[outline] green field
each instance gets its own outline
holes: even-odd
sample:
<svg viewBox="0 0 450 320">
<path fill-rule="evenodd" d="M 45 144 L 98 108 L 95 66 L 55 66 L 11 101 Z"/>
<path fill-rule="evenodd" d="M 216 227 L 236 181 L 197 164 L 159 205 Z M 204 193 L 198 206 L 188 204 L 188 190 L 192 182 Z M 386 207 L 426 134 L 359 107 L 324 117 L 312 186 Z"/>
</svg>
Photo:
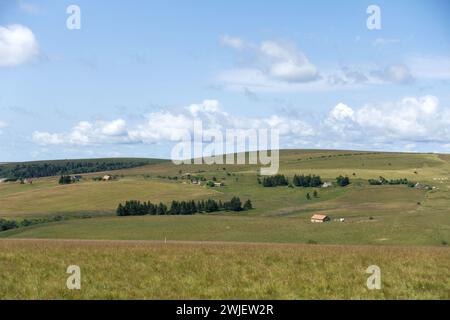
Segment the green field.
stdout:
<svg viewBox="0 0 450 320">
<path fill-rule="evenodd" d="M 31 299 L 273 299 L 449 299 L 449 274 L 450 254 L 447 249 L 439 248 L 348 246 L 230 244 L 222 243 L 213 244 L 130 242 L 113 241 L 93 242 L 71 241 L 17 241 L 5 240 L 0 242 L 0 261 L 3 269 L 0 275 L 0 299 L 26 298 Z M 66 290 L 66 268 L 75 263 L 81 268 L 81 290 Z M 375 264 L 381 268 L 382 290 L 369 290 L 366 285 L 368 274 L 364 273 L 368 267 Z"/>
<path fill-rule="evenodd" d="M 319 174 L 323 181 L 334 181 L 338 175 L 350 176 L 351 184 L 345 187 L 316 188 L 286 187 L 266 188 L 257 182 L 259 165 L 179 165 L 158 161 L 144 166 L 107 172 L 83 174 L 82 181 L 69 185 L 58 185 L 58 177 L 35 178 L 32 184 L 0 183 L 0 218 L 19 220 L 44 216 L 89 214 L 90 219 L 71 219 L 0 232 L 0 265 L 3 269 L 0 287 L 3 297 L 48 298 L 399 298 L 449 298 L 450 186 L 450 157 L 445 155 L 318 150 L 282 150 L 280 154 L 280 172 L 290 179 L 296 174 Z M 223 212 L 190 216 L 151 216 L 117 217 L 114 212 L 118 204 L 126 200 L 137 200 L 169 203 L 173 200 L 209 199 L 228 200 L 233 196 L 252 200 L 255 209 L 239 213 Z M 73 295 L 62 288 L 52 274 L 64 266 L 70 260 L 85 265 L 92 274 L 81 292 Z M 368 291 L 364 284 L 364 271 L 370 264 L 382 264 L 392 272 L 386 275 L 386 286 L 379 292 Z M 389 180 L 403 178 L 431 186 L 432 190 L 412 188 L 405 185 L 372 186 L 366 181 L 381 176 Z M 191 184 L 187 175 L 222 181 L 226 186 L 213 188 Z M 332 220 L 323 224 L 311 224 L 310 217 L 314 213 L 328 214 Z M 92 177 L 112 173 L 118 178 L 109 182 L 94 181 Z M 105 268 L 109 263 L 114 280 L 109 286 L 100 284 L 109 276 Z M 169 241 L 168 247 L 140 240 Z M 32 265 L 47 271 L 27 273 Z M 109 240 L 105 242 L 81 242 L 77 239 Z M 318 191 L 318 196 L 308 200 L 305 194 Z M 50 287 L 45 290 L 32 289 L 45 283 Z M 180 288 L 176 281 L 182 281 L 187 287 Z M 208 246 L 199 245 L 199 241 L 208 241 Z M 301 264 L 303 272 L 296 270 L 297 264 Z M 9 240 L 14 239 L 47 239 L 46 240 Z M 19 286 L 14 279 L 26 282 Z M 174 271 L 166 276 L 165 269 Z M 59 243 L 56 239 L 69 239 Z M 370 263 L 372 253 L 376 259 Z"/>
</svg>

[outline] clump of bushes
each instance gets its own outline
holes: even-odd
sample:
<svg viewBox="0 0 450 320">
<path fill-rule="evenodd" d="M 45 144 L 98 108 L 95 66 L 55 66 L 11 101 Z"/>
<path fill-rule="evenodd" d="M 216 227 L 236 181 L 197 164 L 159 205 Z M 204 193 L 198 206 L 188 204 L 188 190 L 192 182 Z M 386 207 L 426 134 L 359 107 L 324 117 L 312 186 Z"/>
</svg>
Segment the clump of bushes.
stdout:
<svg viewBox="0 0 450 320">
<path fill-rule="evenodd" d="M 282 186 L 286 186 L 289 184 L 288 180 L 285 176 L 281 174 L 279 174 L 272 176 L 264 177 L 262 183 L 264 187 L 271 187 Z"/>
<path fill-rule="evenodd" d="M 64 176 L 66 175 L 62 175 L 59 180 L 59 184 L 70 184 L 74 182 L 74 180 L 70 175 Z"/>
<path fill-rule="evenodd" d="M 162 203 L 154 204 L 149 201 L 147 202 L 143 202 L 136 200 L 126 201 L 124 204 L 120 203 L 115 213 L 119 216 L 159 215 L 191 215 L 204 212 L 209 213 L 221 211 L 236 211 L 234 212 L 250 210 L 253 208 L 251 200 L 247 200 L 243 206 L 239 197 L 234 197 L 229 201 L 225 202 L 209 199 L 195 202 L 194 200 L 186 201 L 177 201 L 175 200 L 171 202 L 170 208 Z"/>
<path fill-rule="evenodd" d="M 62 221 L 63 220 L 68 219 L 68 217 L 60 216 L 51 216 L 47 217 L 29 219 L 25 219 L 20 221 L 12 220 L 0 219 L 0 232 L 3 231 L 24 227 L 45 223 Z"/>
<path fill-rule="evenodd" d="M 350 179 L 347 177 L 345 177 L 341 175 L 340 176 L 336 178 L 337 185 L 342 187 L 346 186 L 350 184 Z"/>
<path fill-rule="evenodd" d="M 398 179 L 394 179 L 388 180 L 381 176 L 380 175 L 379 179 L 369 179 L 368 182 L 371 185 L 387 185 L 385 184 L 394 185 L 405 185 L 416 184 L 409 181 L 405 178 Z"/>
<path fill-rule="evenodd" d="M 318 187 L 322 185 L 322 181 L 320 176 L 310 175 L 294 175 L 293 182 L 294 186 L 307 187 Z"/>
</svg>

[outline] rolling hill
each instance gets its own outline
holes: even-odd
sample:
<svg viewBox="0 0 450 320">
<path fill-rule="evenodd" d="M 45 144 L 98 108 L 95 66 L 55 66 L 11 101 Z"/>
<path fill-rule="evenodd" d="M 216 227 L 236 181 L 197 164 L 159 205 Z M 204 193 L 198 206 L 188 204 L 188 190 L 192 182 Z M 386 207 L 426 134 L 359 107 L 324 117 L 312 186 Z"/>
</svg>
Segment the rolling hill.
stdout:
<svg viewBox="0 0 450 320">
<path fill-rule="evenodd" d="M 321 295 L 330 298 L 446 298 L 450 271 L 444 267 L 450 259 L 450 214 L 448 208 L 450 204 L 450 157 L 446 155 L 326 150 L 281 150 L 280 155 L 280 172 L 292 182 L 293 175 L 306 174 L 319 175 L 323 181 L 335 183 L 331 188 L 318 188 L 291 186 L 265 187 L 257 181 L 259 165 L 175 165 L 169 161 L 153 161 L 129 168 L 85 173 L 80 181 L 69 185 L 58 185 L 58 176 L 35 178 L 32 184 L 0 183 L 0 218 L 18 220 L 56 216 L 69 217 L 63 221 L 39 224 L 0 232 L 0 246 L 15 253 L 10 256 L 0 255 L 0 261 L 10 266 L 9 272 L 0 288 L 5 297 L 12 297 L 18 292 L 10 280 L 28 271 L 22 264 L 27 256 L 43 268 L 46 264 L 42 261 L 44 252 L 49 253 L 52 260 L 59 259 L 49 263 L 52 270 L 69 260 L 80 260 L 93 274 L 87 281 L 101 281 L 106 275 L 92 269 L 114 259 L 116 281 L 121 282 L 119 269 L 128 265 L 135 268 L 148 262 L 147 251 L 157 261 L 149 275 L 144 277 L 146 282 L 162 279 L 164 267 L 172 268 L 175 278 L 190 274 L 193 291 L 174 290 L 169 292 L 157 286 L 121 293 L 114 286 L 109 293 L 95 286 L 79 297 L 127 297 L 178 298 L 183 297 L 218 298 L 236 297 L 251 298 L 315 298 Z M 233 196 L 239 196 L 242 200 L 251 199 L 254 209 L 249 211 L 205 213 L 187 216 L 141 216 L 119 217 L 114 214 L 118 204 L 127 200 L 162 202 L 169 205 L 172 200 L 228 200 Z M 361 281 L 361 286 L 339 291 L 353 282 L 345 277 L 346 272 L 364 275 L 363 265 L 382 264 L 387 275 L 387 284 L 381 293 L 369 293 Z M 208 270 L 224 269 L 223 275 L 192 272 L 198 267 L 182 250 L 191 253 L 208 266 Z M 369 185 L 368 179 L 407 179 L 420 187 L 393 184 Z M 306 269 L 306 274 L 315 279 L 314 283 L 304 284 L 305 278 L 297 278 L 295 260 Z M 309 217 L 317 212 L 331 216 L 331 221 L 323 224 L 312 224 Z M 227 272 L 232 272 L 234 278 L 227 291 L 219 288 Z M 282 281 L 282 275 L 287 275 L 302 288 L 302 294 Z M 342 188 L 336 185 L 336 176 L 349 176 L 351 184 Z M 238 281 L 247 281 L 252 273 L 255 282 L 242 291 L 238 290 Z M 54 293 L 48 292 L 41 295 L 29 288 L 26 293 L 30 297 L 53 297 Z M 64 247 L 72 247 L 81 244 L 70 257 L 64 256 Z M 206 187 L 207 180 L 222 181 L 224 187 Z M 100 181 L 94 178 L 109 173 L 116 178 L 112 181 Z M 324 283 L 334 275 L 339 278 L 332 289 Z M 406 286 L 401 282 L 402 271 L 412 280 Z M 259 272 L 269 274 L 272 280 L 264 284 Z M 243 253 L 248 247 L 253 249 L 252 258 Z M 423 259 L 440 262 L 425 266 Z M 322 276 L 313 266 L 327 270 Z M 205 283 L 211 280 L 215 281 L 208 290 Z M 204 182 L 200 185 L 190 182 L 197 179 Z M 77 219 L 81 213 L 90 219 Z M 64 298 L 75 298 L 61 291 Z M 93 259 L 83 258 L 89 252 Z M 13 271 L 14 264 L 22 266 Z"/>
</svg>

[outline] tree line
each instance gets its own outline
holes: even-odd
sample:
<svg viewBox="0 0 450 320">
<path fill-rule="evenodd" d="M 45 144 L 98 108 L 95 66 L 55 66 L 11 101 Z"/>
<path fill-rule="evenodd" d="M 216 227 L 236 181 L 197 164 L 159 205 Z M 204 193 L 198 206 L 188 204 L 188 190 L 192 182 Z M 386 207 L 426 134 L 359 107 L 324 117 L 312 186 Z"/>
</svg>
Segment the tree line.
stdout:
<svg viewBox="0 0 450 320">
<path fill-rule="evenodd" d="M 394 185 L 415 185 L 415 183 L 413 182 L 407 181 L 409 180 L 405 178 L 395 179 L 388 180 L 381 176 L 380 175 L 379 179 L 369 179 L 368 182 L 371 185 L 387 185 L 385 184 Z"/>
<path fill-rule="evenodd" d="M 271 176 L 265 177 L 264 176 L 262 183 L 264 187 L 270 187 L 283 186 L 287 186 L 288 184 L 288 179 L 283 175 L 279 174 Z"/>
<path fill-rule="evenodd" d="M 305 187 L 320 187 L 323 183 L 320 176 L 312 175 L 294 175 L 293 182 L 294 186 Z"/>
<path fill-rule="evenodd" d="M 175 200 L 171 202 L 170 208 L 163 203 L 155 204 L 149 201 L 147 202 L 143 202 L 135 200 L 126 201 L 124 204 L 120 203 L 115 213 L 119 216 L 159 215 L 193 215 L 197 213 L 209 213 L 221 211 L 236 211 L 234 212 L 251 210 L 253 208 L 251 200 L 249 198 L 243 205 L 239 197 L 234 197 L 229 201 L 224 202 L 211 199 L 198 201 L 191 200 L 187 201 L 177 201 Z"/>
<path fill-rule="evenodd" d="M 136 159 L 118 160 L 105 159 L 105 160 L 95 160 L 90 161 L 86 160 L 63 161 L 31 163 L 5 164 L 0 166 L 0 177 L 12 178 L 17 179 L 34 178 L 59 175 L 78 174 L 97 172 L 131 168 L 148 164 L 155 160 Z"/>
<path fill-rule="evenodd" d="M 301 187 L 320 187 L 323 183 L 321 177 L 317 175 L 307 175 L 301 174 L 303 175 L 294 175 L 292 182 L 294 186 Z M 263 185 L 265 187 L 288 186 L 293 187 L 289 182 L 288 178 L 281 174 L 277 174 L 272 176 L 264 177 L 262 181 L 258 176 L 258 183 Z M 350 184 L 350 179 L 346 176 L 339 175 L 336 179 L 336 184 L 342 187 L 346 186 Z"/>
<path fill-rule="evenodd" d="M 68 217 L 60 216 L 48 216 L 50 217 L 36 218 L 28 219 L 24 219 L 20 221 L 12 220 L 0 219 L 0 232 L 3 231 L 24 227 L 45 223 L 62 221 L 68 219 Z"/>
</svg>

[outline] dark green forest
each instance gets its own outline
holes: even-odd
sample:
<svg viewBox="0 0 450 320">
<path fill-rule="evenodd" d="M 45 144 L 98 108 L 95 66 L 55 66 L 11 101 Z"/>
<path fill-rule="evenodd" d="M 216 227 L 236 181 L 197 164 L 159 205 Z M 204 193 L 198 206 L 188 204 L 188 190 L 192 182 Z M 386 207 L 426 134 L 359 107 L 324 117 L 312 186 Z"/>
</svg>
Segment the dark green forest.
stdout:
<svg viewBox="0 0 450 320">
<path fill-rule="evenodd" d="M 118 158 L 114 159 L 101 159 L 79 160 L 63 160 L 14 163 L 9 163 L 0 165 L 0 177 L 4 178 L 19 179 L 45 177 L 49 176 L 73 174 L 79 174 L 106 171 L 130 168 L 161 162 L 165 160 L 153 159 L 127 158 Z"/>
</svg>

